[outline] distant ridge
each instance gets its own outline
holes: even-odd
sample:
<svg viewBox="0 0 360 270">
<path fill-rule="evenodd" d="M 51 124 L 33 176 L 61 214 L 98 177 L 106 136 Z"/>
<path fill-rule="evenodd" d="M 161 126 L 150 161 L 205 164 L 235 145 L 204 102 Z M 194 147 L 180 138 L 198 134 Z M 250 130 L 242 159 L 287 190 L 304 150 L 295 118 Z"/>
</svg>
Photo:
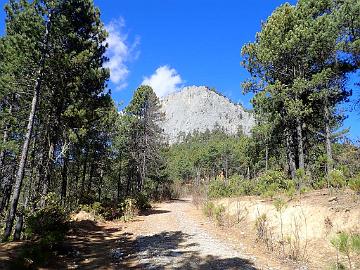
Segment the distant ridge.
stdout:
<svg viewBox="0 0 360 270">
<path fill-rule="evenodd" d="M 204 86 L 191 86 L 184 88 L 180 91 L 169 95 L 161 99 L 162 110 L 165 115 L 165 119 L 161 124 L 165 134 L 170 144 L 173 144 L 180 141 L 183 136 L 196 131 L 203 132 L 207 130 L 211 131 L 217 128 L 224 130 L 227 134 L 236 134 L 240 129 L 244 134 L 249 135 L 251 130 L 254 125 L 254 118 L 251 112 L 246 111 L 241 105 L 231 102 L 230 99 Z"/>
</svg>

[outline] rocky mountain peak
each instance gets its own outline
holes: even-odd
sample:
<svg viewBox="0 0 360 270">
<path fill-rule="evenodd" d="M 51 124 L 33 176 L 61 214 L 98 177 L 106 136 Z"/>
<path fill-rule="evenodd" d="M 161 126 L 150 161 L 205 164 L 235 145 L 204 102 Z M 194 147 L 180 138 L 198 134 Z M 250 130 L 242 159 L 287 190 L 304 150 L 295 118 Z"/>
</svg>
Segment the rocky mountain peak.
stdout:
<svg viewBox="0 0 360 270">
<path fill-rule="evenodd" d="M 222 129 L 229 134 L 235 134 L 240 131 L 249 136 L 252 127 L 254 126 L 254 118 L 252 114 L 244 109 L 241 105 L 233 103 L 226 97 L 204 86 L 191 86 L 184 88 L 180 91 L 169 95 L 161 99 L 162 110 L 165 114 L 165 118 L 162 124 L 165 134 L 170 144 L 180 141 L 183 136 L 196 131 L 203 132 L 207 130 L 211 131 L 218 128 Z"/>
</svg>

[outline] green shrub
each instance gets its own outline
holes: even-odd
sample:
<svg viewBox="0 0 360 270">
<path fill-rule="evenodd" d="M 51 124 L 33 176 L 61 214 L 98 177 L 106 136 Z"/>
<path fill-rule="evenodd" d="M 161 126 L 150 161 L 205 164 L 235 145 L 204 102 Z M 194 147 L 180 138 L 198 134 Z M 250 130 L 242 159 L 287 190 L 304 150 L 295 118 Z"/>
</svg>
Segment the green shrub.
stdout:
<svg viewBox="0 0 360 270">
<path fill-rule="evenodd" d="M 94 202 L 91 204 L 84 204 L 80 205 L 80 210 L 88 212 L 92 214 L 100 219 L 111 220 L 117 219 L 123 217 L 126 221 L 134 217 L 138 210 L 142 211 L 151 208 L 151 205 L 147 196 L 143 193 L 138 193 L 132 197 L 126 198 L 119 202 L 111 200 L 105 200 L 102 202 Z"/>
<path fill-rule="evenodd" d="M 350 270 L 352 267 L 352 253 L 360 254 L 360 234 L 351 234 L 344 232 L 340 232 L 336 237 L 331 240 L 331 243 L 337 250 L 339 252 L 347 257 Z"/>
<path fill-rule="evenodd" d="M 274 197 L 276 194 L 278 190 L 279 189 L 276 189 L 272 186 L 271 185 L 268 189 L 264 189 L 261 193 L 261 197 L 262 196 L 266 198 L 272 198 L 270 199 L 274 198 Z"/>
<path fill-rule="evenodd" d="M 69 214 L 60 204 L 59 198 L 53 193 L 49 193 L 45 198 L 46 207 L 36 211 L 26 218 L 24 235 L 28 239 L 40 241 L 32 241 L 25 245 L 17 255 L 17 257 L 10 269 L 37 269 L 41 266 L 46 265 L 50 260 L 53 255 L 54 248 L 63 241 L 70 226 L 70 218 Z"/>
<path fill-rule="evenodd" d="M 123 208 L 122 210 L 121 205 L 119 206 L 116 204 L 111 205 L 103 206 L 101 211 L 100 213 L 102 217 L 106 220 L 114 220 L 120 218 L 124 215 Z"/>
<path fill-rule="evenodd" d="M 227 181 L 223 180 L 212 180 L 210 183 L 208 191 L 208 197 L 212 199 L 235 196 L 244 195 L 249 195 L 251 194 L 253 190 L 253 186 L 250 181 L 246 180 L 245 181 L 243 177 L 236 175 L 232 175 Z"/>
<path fill-rule="evenodd" d="M 332 245 L 340 252 L 343 253 L 347 253 L 350 251 L 349 234 L 348 234 L 344 232 L 339 233 L 336 237 L 331 240 Z"/>
<path fill-rule="evenodd" d="M 327 182 L 326 178 L 321 178 L 317 180 L 318 181 L 313 182 L 312 187 L 315 189 L 322 189 L 327 187 Z"/>
<path fill-rule="evenodd" d="M 285 191 L 290 187 L 290 183 L 283 171 L 279 171 L 269 170 L 257 178 L 257 188 L 256 186 L 257 195 L 269 195 L 273 196 L 276 193 L 281 191 Z"/>
<path fill-rule="evenodd" d="M 358 194 L 360 195 L 360 175 L 358 175 L 358 176 L 354 178 L 349 181 L 349 187 Z"/>
<path fill-rule="evenodd" d="M 241 176 L 237 175 L 232 175 L 234 176 L 229 177 L 227 185 L 228 185 L 229 196 L 232 196 L 243 195 L 242 192 L 243 186 L 248 184 L 251 182 L 246 180 Z"/>
<path fill-rule="evenodd" d="M 345 270 L 347 269 L 345 265 L 343 263 L 339 262 L 331 264 L 330 269 L 331 270 Z"/>
<path fill-rule="evenodd" d="M 82 205 L 92 205 L 98 199 L 96 199 L 97 197 L 95 192 L 90 190 L 91 191 L 86 192 L 82 194 L 81 195 L 79 199 L 79 204 Z"/>
<path fill-rule="evenodd" d="M 346 179 L 342 171 L 341 170 L 337 170 L 335 169 L 330 172 L 328 177 L 329 179 L 329 183 L 331 187 L 336 188 L 338 189 L 343 187 L 346 186 Z"/>
<path fill-rule="evenodd" d="M 300 190 L 300 194 L 304 194 L 310 191 L 310 188 L 306 187 L 302 187 Z"/>
<path fill-rule="evenodd" d="M 360 234 L 353 234 L 351 237 L 351 245 L 352 251 L 358 254 L 360 254 Z"/>
<path fill-rule="evenodd" d="M 224 222 L 225 212 L 225 207 L 222 205 L 216 206 L 213 202 L 209 201 L 205 203 L 203 207 L 203 211 L 206 216 L 215 220 L 218 226 L 222 226 Z"/>
<path fill-rule="evenodd" d="M 283 212 L 283 210 L 287 207 L 286 203 L 283 199 L 279 198 L 276 198 L 275 202 L 274 200 L 274 206 L 277 212 Z"/>
<path fill-rule="evenodd" d="M 135 203 L 137 209 L 141 211 L 146 210 L 151 208 L 151 203 L 150 205 L 149 197 L 147 196 L 143 193 L 137 193 L 134 198 L 136 202 Z"/>
<path fill-rule="evenodd" d="M 293 199 L 296 193 L 296 191 L 295 186 L 292 186 L 288 188 L 286 192 L 285 192 L 287 196 L 291 199 Z"/>
<path fill-rule="evenodd" d="M 267 215 L 265 214 L 263 214 L 257 217 L 255 223 L 255 227 L 258 241 L 259 240 L 263 240 L 264 242 L 267 238 Z"/>
<path fill-rule="evenodd" d="M 213 202 L 209 201 L 205 203 L 203 208 L 204 214 L 208 217 L 212 218 L 214 214 L 214 212 L 215 206 Z"/>
<path fill-rule="evenodd" d="M 210 182 L 208 190 L 208 197 L 211 199 L 243 195 L 261 195 L 267 197 L 274 197 L 277 193 L 283 192 L 288 193 L 291 198 L 295 192 L 295 184 L 293 180 L 287 179 L 286 175 L 281 171 L 276 171 L 270 170 L 258 177 L 255 181 L 251 180 L 246 180 L 239 176 L 233 176 L 229 178 L 227 182 L 220 180 L 214 180 Z"/>
<path fill-rule="evenodd" d="M 50 261 L 53 256 L 52 250 L 50 250 L 48 246 L 41 243 L 32 243 L 30 244 L 25 244 L 24 246 L 17 255 L 15 260 L 10 263 L 10 270 L 27 269 L 44 269 L 38 266 L 46 266 Z"/>
<path fill-rule="evenodd" d="M 225 207 L 222 205 L 218 205 L 220 206 L 215 206 L 214 212 L 214 216 L 217 223 L 217 225 L 222 226 L 224 222 L 225 211 Z"/>
<path fill-rule="evenodd" d="M 43 242 L 50 245 L 60 242 L 63 240 L 69 228 L 69 222 L 70 218 L 68 213 L 65 210 L 65 209 L 58 205 L 49 205 L 44 208 L 37 211 L 27 218 L 26 227 L 25 233 L 28 238 L 39 238 Z"/>
<path fill-rule="evenodd" d="M 79 206 L 80 210 L 93 214 L 95 216 L 102 216 L 102 214 L 104 210 L 104 208 L 100 202 L 94 202 L 94 203 L 87 205 L 89 204 L 82 204 Z"/>
<path fill-rule="evenodd" d="M 176 179 L 176 181 L 175 179 L 171 185 L 171 199 L 178 199 L 185 196 L 189 193 L 188 190 L 188 189 L 184 181 L 182 180 Z"/>
<path fill-rule="evenodd" d="M 136 204 L 136 200 L 132 198 L 128 198 L 122 203 L 121 204 L 121 208 L 123 213 L 123 217 L 125 221 L 129 221 L 130 220 L 136 215 L 137 209 Z"/>
<path fill-rule="evenodd" d="M 231 192 L 230 191 L 229 185 L 225 185 L 227 184 L 222 180 L 214 180 L 210 182 L 208 192 L 208 197 L 212 199 L 226 197 L 230 196 Z"/>
<path fill-rule="evenodd" d="M 242 195 L 247 195 L 245 196 L 253 195 L 255 187 L 254 182 L 252 181 L 247 180 L 243 180 L 240 185 L 239 193 Z"/>
</svg>

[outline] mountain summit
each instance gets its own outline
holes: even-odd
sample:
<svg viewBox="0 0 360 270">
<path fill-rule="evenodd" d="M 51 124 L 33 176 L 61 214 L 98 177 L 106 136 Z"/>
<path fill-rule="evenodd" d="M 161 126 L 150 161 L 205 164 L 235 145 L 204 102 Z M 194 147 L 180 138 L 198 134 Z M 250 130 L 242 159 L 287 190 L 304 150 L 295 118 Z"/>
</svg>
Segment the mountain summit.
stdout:
<svg viewBox="0 0 360 270">
<path fill-rule="evenodd" d="M 223 130 L 229 134 L 235 134 L 240 131 L 249 136 L 251 128 L 254 126 L 254 118 L 252 113 L 248 112 L 240 105 L 233 103 L 229 99 L 214 91 L 204 86 L 192 86 L 183 88 L 181 91 L 168 95 L 161 100 L 162 110 L 165 114 L 165 118 L 162 125 L 165 134 L 170 144 L 175 143 L 182 140 L 183 136 L 196 131 L 200 132 L 211 131 L 218 128 Z"/>
</svg>

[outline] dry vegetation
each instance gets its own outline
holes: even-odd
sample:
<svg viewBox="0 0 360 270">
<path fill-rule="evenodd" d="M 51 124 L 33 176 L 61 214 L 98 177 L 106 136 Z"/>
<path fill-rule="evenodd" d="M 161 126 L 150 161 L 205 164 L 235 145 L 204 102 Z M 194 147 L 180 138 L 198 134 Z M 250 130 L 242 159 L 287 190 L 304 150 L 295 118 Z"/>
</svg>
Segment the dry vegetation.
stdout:
<svg viewBox="0 0 360 270">
<path fill-rule="evenodd" d="M 269 199 L 253 196 L 219 199 L 206 202 L 203 207 L 205 215 L 213 219 L 219 225 L 226 225 L 227 228 L 232 227 L 245 242 L 253 242 L 256 247 L 265 249 L 275 255 L 282 260 L 291 260 L 295 263 L 306 264 L 312 269 L 327 269 L 333 267 L 340 269 L 345 266 L 350 269 L 359 269 L 359 253 L 358 240 L 360 229 L 360 197 L 351 190 L 342 191 L 329 195 L 328 190 L 318 190 L 290 199 L 283 198 Z"/>
</svg>

